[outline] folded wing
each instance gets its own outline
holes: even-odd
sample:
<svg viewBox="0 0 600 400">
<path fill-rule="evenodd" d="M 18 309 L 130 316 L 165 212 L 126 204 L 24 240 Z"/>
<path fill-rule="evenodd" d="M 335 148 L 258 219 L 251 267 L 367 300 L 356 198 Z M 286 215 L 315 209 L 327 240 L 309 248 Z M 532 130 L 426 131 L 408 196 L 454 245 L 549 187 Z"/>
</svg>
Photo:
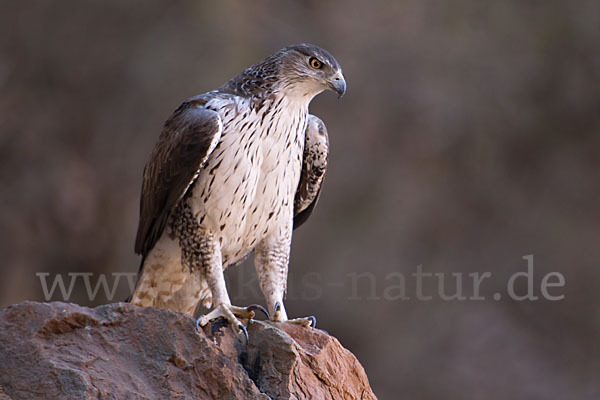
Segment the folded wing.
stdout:
<svg viewBox="0 0 600 400">
<path fill-rule="evenodd" d="M 305 137 L 305 145 L 304 149 L 302 170 L 300 179 L 294 202 L 294 229 L 303 224 L 308 218 L 312 212 L 318 200 L 323 180 L 326 172 L 329 148 L 328 135 L 325 125 L 317 116 L 309 115 Z"/>
<path fill-rule="evenodd" d="M 184 102 L 168 119 L 145 167 L 144 172 L 140 208 L 140 217 L 135 246 L 135 252 L 145 257 L 154 246 L 160 237 L 163 231 L 171 213 L 179 201 L 186 193 L 197 178 L 210 155 L 219 142 L 222 130 L 222 122 L 218 114 L 214 111 L 204 108 L 205 101 L 201 98 L 196 98 Z"/>
</svg>

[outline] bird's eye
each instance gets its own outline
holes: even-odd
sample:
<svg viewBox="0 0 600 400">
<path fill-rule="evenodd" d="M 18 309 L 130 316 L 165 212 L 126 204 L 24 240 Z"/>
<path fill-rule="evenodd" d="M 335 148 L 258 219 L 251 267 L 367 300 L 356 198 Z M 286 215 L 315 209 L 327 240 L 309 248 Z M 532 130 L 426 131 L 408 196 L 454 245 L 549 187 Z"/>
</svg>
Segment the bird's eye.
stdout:
<svg viewBox="0 0 600 400">
<path fill-rule="evenodd" d="M 316 58 L 312 57 L 309 61 L 310 66 L 315 69 L 319 69 L 322 68 L 322 62 L 320 61 Z"/>
</svg>

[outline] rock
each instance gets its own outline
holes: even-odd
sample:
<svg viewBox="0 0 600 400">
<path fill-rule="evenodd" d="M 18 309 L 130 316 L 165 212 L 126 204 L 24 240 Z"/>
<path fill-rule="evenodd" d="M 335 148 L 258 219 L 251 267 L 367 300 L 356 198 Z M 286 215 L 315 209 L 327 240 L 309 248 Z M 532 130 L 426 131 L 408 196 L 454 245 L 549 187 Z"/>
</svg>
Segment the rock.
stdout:
<svg viewBox="0 0 600 400">
<path fill-rule="evenodd" d="M 139 307 L 126 303 L 109 304 L 92 309 L 73 304 L 24 302 L 0 311 L 0 399 L 170 399 L 375 399 L 363 369 L 355 357 L 334 338 L 322 331 L 293 325 L 254 321 L 248 323 L 249 343 L 232 331 L 224 321 L 217 321 L 198 332 L 193 319 L 186 315 L 152 307 Z"/>
</svg>

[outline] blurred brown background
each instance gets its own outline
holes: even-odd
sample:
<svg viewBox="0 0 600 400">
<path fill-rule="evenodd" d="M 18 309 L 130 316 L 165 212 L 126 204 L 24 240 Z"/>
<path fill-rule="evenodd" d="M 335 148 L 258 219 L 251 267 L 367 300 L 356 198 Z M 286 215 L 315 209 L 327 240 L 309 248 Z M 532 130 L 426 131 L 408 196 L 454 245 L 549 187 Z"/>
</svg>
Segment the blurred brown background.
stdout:
<svg viewBox="0 0 600 400">
<path fill-rule="evenodd" d="M 377 396 L 383 399 L 600 399 L 600 206 L 600 4 L 596 1 L 400 1 L 214 2 L 172 1 L 139 1 L 1 1 L 0 13 L 0 306 L 44 298 L 37 273 L 91 272 L 95 274 L 137 271 L 139 261 L 133 252 L 142 169 L 164 121 L 184 98 L 216 88 L 251 64 L 289 44 L 307 41 L 329 49 L 342 64 L 348 84 L 348 93 L 340 102 L 330 93 L 315 98 L 310 109 L 327 123 L 331 141 L 330 167 L 321 201 L 309 222 L 296 232 L 290 269 L 288 312 L 293 316 L 316 314 L 320 327 L 338 337 L 363 363 Z M 486 301 L 417 301 L 411 274 L 420 264 L 426 272 L 492 272 L 492 277 L 481 286 Z M 522 256 L 534 254 L 536 295 L 543 275 L 554 270 L 563 274 L 567 284 L 550 292 L 565 295 L 562 301 L 493 301 L 491 293 L 505 293 L 509 275 L 527 268 Z M 227 272 L 233 303 L 261 302 L 250 261 Z M 393 272 L 405 274 L 409 301 L 382 299 Z M 71 300 L 88 306 L 107 302 L 104 294 L 89 302 L 82 281 L 76 283 Z M 365 278 L 352 285 L 352 273 L 371 272 L 376 292 Z M 127 297 L 126 285 L 121 285 L 114 301 Z"/>
</svg>

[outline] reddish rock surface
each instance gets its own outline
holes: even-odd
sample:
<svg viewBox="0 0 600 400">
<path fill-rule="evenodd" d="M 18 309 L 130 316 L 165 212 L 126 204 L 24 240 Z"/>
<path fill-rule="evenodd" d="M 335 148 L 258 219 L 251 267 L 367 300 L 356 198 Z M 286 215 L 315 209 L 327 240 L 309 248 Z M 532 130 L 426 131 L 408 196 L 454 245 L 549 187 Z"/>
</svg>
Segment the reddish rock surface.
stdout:
<svg viewBox="0 0 600 400">
<path fill-rule="evenodd" d="M 375 399 L 363 369 L 355 357 L 334 338 L 320 330 L 291 325 L 252 321 L 247 325 L 251 341 L 246 345 L 224 322 L 218 321 L 197 332 L 192 319 L 185 315 L 157 308 L 142 308 L 124 303 L 111 304 L 91 309 L 73 304 L 24 302 L 0 311 L 0 399 L 277 399 Z"/>
</svg>

